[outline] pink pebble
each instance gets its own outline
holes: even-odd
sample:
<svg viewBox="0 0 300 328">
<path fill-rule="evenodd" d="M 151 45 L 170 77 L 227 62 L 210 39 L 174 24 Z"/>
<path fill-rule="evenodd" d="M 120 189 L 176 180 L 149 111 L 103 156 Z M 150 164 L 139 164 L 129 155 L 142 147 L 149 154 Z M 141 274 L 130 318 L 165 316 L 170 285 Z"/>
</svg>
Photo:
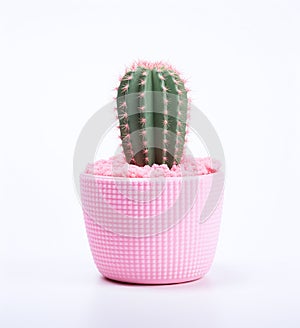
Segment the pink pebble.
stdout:
<svg viewBox="0 0 300 328">
<path fill-rule="evenodd" d="M 119 154 L 112 157 L 107 160 L 103 159 L 99 160 L 94 163 L 89 163 L 86 168 L 85 173 L 102 176 L 128 177 L 131 178 L 144 178 L 164 176 L 165 177 L 173 177 L 188 176 L 203 175 L 217 172 L 220 168 L 220 163 L 217 161 L 210 158 L 194 158 L 191 156 L 187 156 L 183 158 L 180 164 L 172 166 L 170 170 L 166 164 L 158 165 L 160 164 L 153 164 L 152 166 L 146 165 L 142 167 L 127 163 L 123 154 Z"/>
</svg>

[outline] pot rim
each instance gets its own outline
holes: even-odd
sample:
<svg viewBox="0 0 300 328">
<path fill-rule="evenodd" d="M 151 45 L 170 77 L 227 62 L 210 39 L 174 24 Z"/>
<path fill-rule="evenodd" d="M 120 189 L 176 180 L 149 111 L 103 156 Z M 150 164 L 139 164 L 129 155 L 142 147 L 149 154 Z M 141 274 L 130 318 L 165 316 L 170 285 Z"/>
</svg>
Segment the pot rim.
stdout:
<svg viewBox="0 0 300 328">
<path fill-rule="evenodd" d="M 218 171 L 213 173 L 198 175 L 169 176 L 165 177 L 166 176 L 152 177 L 129 177 L 109 176 L 99 175 L 87 173 L 82 173 L 81 172 L 80 177 L 93 177 L 96 179 L 110 180 L 125 181 L 135 181 L 139 182 L 144 181 L 161 181 L 168 180 L 166 181 L 173 180 L 181 180 L 186 179 L 184 180 L 193 179 L 203 179 L 209 177 L 221 175 L 224 175 L 224 172 L 221 170 Z"/>
</svg>

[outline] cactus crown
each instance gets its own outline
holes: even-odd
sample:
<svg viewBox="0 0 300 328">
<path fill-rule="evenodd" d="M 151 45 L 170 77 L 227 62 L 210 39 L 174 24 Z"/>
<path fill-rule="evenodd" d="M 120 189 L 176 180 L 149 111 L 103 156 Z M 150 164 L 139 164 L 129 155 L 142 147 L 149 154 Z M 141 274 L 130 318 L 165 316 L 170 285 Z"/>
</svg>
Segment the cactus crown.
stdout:
<svg viewBox="0 0 300 328">
<path fill-rule="evenodd" d="M 170 65 L 162 62 L 148 63 L 150 62 L 137 62 L 127 69 L 124 76 L 120 80 L 120 84 L 117 89 L 117 108 L 119 122 L 120 136 L 123 148 L 127 162 L 138 166 L 151 165 L 155 163 L 160 164 L 166 164 L 170 167 L 175 164 L 179 164 L 183 153 L 187 126 L 187 120 L 189 105 L 189 101 L 187 95 L 188 90 L 185 86 L 185 82 L 180 76 L 179 72 Z"/>
</svg>

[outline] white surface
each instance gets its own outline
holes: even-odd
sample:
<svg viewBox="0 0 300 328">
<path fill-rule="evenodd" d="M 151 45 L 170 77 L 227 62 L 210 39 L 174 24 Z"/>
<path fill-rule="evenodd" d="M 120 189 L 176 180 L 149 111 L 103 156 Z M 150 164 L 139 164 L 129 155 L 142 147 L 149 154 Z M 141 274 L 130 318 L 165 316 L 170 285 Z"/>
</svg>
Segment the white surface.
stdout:
<svg viewBox="0 0 300 328">
<path fill-rule="evenodd" d="M 182 3 L 152 1 L 152 5 L 137 1 L 110 1 L 106 4 L 98 1 L 46 1 L 0 1 L 0 87 L 1 211 L 0 248 L 1 265 L 0 300 L 0 327 L 167 327 L 296 327 L 300 326 L 299 303 L 300 283 L 299 220 L 300 98 L 300 47 L 299 42 L 300 20 L 300 6 L 298 1 L 186 1 Z M 89 252 L 80 208 L 73 189 L 72 174 L 72 157 L 77 138 L 83 125 L 92 114 L 111 99 L 114 86 L 125 65 L 138 58 L 153 60 L 168 60 L 184 72 L 190 79 L 194 103 L 203 110 L 215 127 L 223 143 L 227 162 L 227 178 L 223 221 L 217 255 L 212 270 L 203 280 L 183 285 L 152 287 L 117 284 L 102 279 L 96 271 Z"/>
</svg>

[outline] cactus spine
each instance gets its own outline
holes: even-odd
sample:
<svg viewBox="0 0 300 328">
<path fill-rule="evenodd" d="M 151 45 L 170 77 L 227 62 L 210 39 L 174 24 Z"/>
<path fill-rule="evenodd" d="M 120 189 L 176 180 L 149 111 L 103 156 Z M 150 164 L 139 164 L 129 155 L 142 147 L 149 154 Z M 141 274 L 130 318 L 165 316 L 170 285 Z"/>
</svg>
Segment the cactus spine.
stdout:
<svg viewBox="0 0 300 328">
<path fill-rule="evenodd" d="M 179 164 L 183 153 L 187 124 L 187 120 L 189 105 L 187 95 L 188 91 L 183 80 L 175 69 L 169 65 L 161 62 L 157 63 L 139 62 L 131 66 L 120 80 L 120 84 L 117 90 L 117 107 L 121 140 L 127 162 L 138 166 L 151 165 L 155 163 L 160 164 L 166 164 L 170 167 L 175 164 Z"/>
</svg>

